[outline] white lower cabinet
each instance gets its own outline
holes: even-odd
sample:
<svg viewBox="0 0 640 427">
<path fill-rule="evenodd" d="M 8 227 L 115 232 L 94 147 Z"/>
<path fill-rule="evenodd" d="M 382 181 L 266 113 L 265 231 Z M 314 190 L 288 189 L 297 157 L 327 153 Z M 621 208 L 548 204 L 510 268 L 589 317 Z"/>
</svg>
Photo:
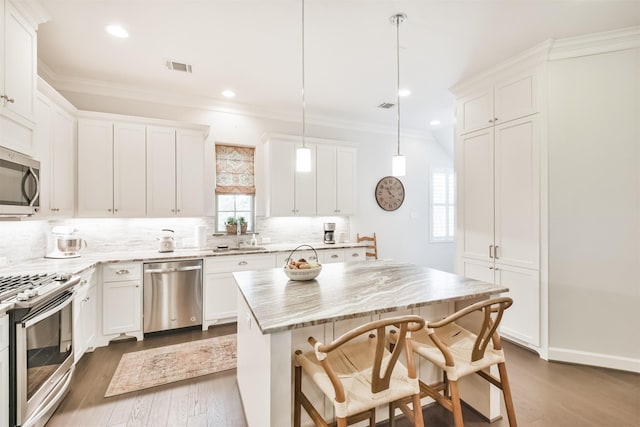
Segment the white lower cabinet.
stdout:
<svg viewBox="0 0 640 427">
<path fill-rule="evenodd" d="M 141 309 L 142 299 L 142 269 L 140 263 L 115 263 L 103 265 L 102 316 L 102 332 L 104 336 L 130 333 L 140 339 L 142 335 L 142 313 Z"/>
<path fill-rule="evenodd" d="M 501 285 L 510 289 L 505 295 L 513 299 L 514 303 L 505 313 L 500 330 L 502 335 L 526 345 L 536 347 L 540 347 L 540 318 L 540 279 L 538 270 L 529 269 L 464 258 L 463 263 L 463 275 L 470 278 Z"/>
<path fill-rule="evenodd" d="M 81 274 L 81 279 L 80 283 L 76 288 L 73 301 L 73 315 L 74 319 L 73 326 L 74 358 L 74 363 L 77 363 L 88 349 L 93 347 L 93 343 L 96 333 L 97 303 L 96 270 L 93 268 Z"/>
<path fill-rule="evenodd" d="M 248 255 L 240 255 L 213 257 L 205 259 L 205 275 L 203 298 L 204 296 L 203 330 L 214 324 L 235 322 L 237 317 L 237 285 L 232 273 L 236 271 L 261 270 L 275 267 L 276 257 L 272 254 L 252 254 Z"/>
<path fill-rule="evenodd" d="M 7 427 L 9 424 L 9 415 L 8 411 L 9 407 L 9 357 L 8 340 L 9 328 L 8 315 L 4 315 L 0 316 L 0 427 Z"/>
</svg>

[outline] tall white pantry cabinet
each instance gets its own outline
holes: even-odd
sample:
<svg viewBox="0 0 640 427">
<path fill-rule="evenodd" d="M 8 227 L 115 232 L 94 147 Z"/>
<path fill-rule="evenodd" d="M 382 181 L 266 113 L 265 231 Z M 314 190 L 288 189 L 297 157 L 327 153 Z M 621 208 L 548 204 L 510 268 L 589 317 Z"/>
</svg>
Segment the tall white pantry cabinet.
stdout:
<svg viewBox="0 0 640 427">
<path fill-rule="evenodd" d="M 457 201 L 456 272 L 462 275 L 507 286 L 515 304 L 505 313 L 501 329 L 502 335 L 539 351 L 541 343 L 540 228 L 540 181 L 541 123 L 541 105 L 546 82 L 541 52 L 534 52 L 495 71 L 457 85 L 452 89 L 456 98 L 455 166 L 457 176 Z"/>
</svg>

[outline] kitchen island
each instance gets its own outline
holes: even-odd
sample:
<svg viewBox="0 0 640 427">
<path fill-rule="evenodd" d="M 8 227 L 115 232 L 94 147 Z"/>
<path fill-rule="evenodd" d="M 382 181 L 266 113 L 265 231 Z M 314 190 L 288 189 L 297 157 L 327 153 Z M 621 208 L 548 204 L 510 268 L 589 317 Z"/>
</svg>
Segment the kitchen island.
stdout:
<svg viewBox="0 0 640 427">
<path fill-rule="evenodd" d="M 237 379 L 248 425 L 252 427 L 268 426 L 283 427 L 292 426 L 293 353 L 297 348 L 308 350 L 307 337 L 311 335 L 323 342 L 329 342 L 351 328 L 381 317 L 411 313 L 420 315 L 429 320 L 440 318 L 454 311 L 458 305 L 474 302 L 478 299 L 508 291 L 505 287 L 415 265 L 392 261 L 368 261 L 356 263 L 343 263 L 324 265 L 321 274 L 314 280 L 306 282 L 289 281 L 282 268 L 232 273 L 239 287 L 238 300 L 238 344 Z M 467 401 L 492 420 L 500 415 L 498 395 L 486 389 L 470 391 Z M 419 375 L 432 377 L 434 373 L 430 366 L 421 363 Z M 310 399 L 321 401 L 322 395 L 309 390 Z M 332 404 L 324 404 L 326 415 L 331 415 Z M 382 410 L 379 419 L 385 418 Z"/>
</svg>

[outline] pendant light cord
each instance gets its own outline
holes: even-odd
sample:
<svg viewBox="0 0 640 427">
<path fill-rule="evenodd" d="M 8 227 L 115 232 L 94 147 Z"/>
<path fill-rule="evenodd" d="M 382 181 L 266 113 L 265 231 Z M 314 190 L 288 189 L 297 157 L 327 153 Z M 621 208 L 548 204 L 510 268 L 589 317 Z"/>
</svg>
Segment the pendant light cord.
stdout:
<svg viewBox="0 0 640 427">
<path fill-rule="evenodd" d="M 399 54 L 400 56 L 399 47 L 399 28 L 401 20 L 401 15 L 396 15 L 396 19 L 397 41 L 397 76 L 397 155 L 400 156 L 400 63 Z"/>
<path fill-rule="evenodd" d="M 304 29 L 305 25 L 304 19 L 305 13 L 305 4 L 304 0 L 302 0 L 302 55 L 302 147 L 305 148 L 305 136 L 306 132 L 305 117 L 305 33 Z"/>
</svg>

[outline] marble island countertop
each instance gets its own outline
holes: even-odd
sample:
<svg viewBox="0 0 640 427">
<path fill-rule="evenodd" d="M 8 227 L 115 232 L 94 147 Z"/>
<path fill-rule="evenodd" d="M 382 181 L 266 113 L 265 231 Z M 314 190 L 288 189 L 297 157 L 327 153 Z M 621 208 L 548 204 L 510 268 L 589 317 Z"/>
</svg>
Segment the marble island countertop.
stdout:
<svg viewBox="0 0 640 427">
<path fill-rule="evenodd" d="M 227 256 L 253 254 L 264 254 L 291 251 L 300 245 L 300 243 L 280 243 L 276 244 L 260 245 L 259 249 L 249 246 L 242 246 L 238 249 L 224 250 L 218 250 L 214 248 L 179 248 L 171 252 L 160 252 L 156 249 L 142 250 L 128 250 L 124 247 L 121 251 L 103 252 L 81 252 L 81 257 L 63 259 L 35 258 L 0 267 L 0 276 L 7 275 L 52 273 L 64 274 L 78 274 L 101 263 L 128 262 L 142 262 L 162 260 L 174 260 L 200 258 L 216 256 Z M 351 242 L 331 244 L 317 243 L 313 242 L 309 244 L 317 250 L 340 249 L 362 246 L 361 244 Z"/>
<path fill-rule="evenodd" d="M 325 264 L 319 276 L 315 280 L 303 282 L 289 281 L 282 268 L 257 271 L 233 272 L 234 277 L 246 302 L 263 334 L 273 333 L 340 320 L 445 302 L 476 298 L 508 291 L 508 288 L 421 266 L 393 261 L 380 260 L 350 263 Z"/>
</svg>

